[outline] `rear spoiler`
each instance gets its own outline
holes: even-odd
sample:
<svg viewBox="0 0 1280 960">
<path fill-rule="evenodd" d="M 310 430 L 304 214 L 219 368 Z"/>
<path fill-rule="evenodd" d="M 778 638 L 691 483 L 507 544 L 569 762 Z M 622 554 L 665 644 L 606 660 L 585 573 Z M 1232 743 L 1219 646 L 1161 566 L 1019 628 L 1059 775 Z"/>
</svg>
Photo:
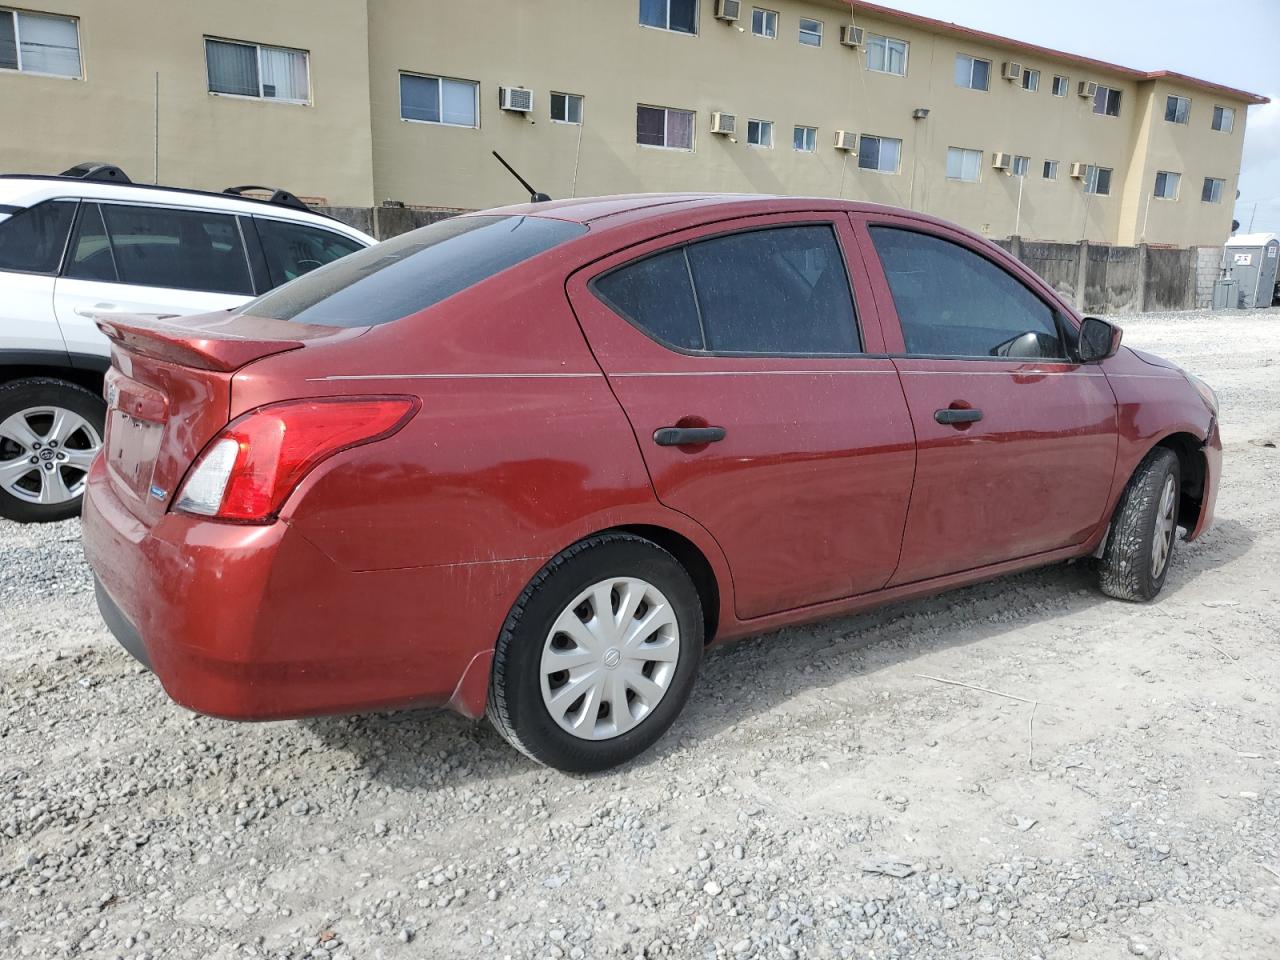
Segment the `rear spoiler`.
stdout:
<svg viewBox="0 0 1280 960">
<path fill-rule="evenodd" d="M 305 342 L 296 335 L 306 329 L 285 322 L 216 313 L 182 318 L 171 315 L 114 314 L 94 318 L 98 328 L 119 348 L 133 354 L 194 368 L 228 373 L 264 357 L 301 348 Z"/>
</svg>

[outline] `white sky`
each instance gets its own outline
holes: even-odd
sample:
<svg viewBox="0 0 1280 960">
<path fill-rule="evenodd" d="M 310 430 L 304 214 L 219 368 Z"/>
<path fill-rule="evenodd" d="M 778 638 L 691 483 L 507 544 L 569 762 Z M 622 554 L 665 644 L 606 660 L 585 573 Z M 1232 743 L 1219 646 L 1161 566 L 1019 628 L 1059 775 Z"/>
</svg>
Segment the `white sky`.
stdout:
<svg viewBox="0 0 1280 960">
<path fill-rule="evenodd" d="M 882 5 L 1053 48 L 1143 70 L 1171 70 L 1272 98 L 1272 104 L 1249 107 L 1236 215 L 1243 233 L 1248 231 L 1253 217 L 1253 232 L 1280 231 L 1280 0 L 1071 0 L 1051 3 L 1035 0 L 875 0 Z"/>
</svg>

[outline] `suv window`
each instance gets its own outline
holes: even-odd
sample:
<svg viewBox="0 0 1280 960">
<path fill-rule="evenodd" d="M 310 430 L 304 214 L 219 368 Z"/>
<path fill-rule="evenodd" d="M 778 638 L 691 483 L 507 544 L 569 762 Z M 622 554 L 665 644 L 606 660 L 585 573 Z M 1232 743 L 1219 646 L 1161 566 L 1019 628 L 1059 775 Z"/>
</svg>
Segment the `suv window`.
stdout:
<svg viewBox="0 0 1280 960">
<path fill-rule="evenodd" d="M 355 251 L 364 249 L 364 245 L 355 240 L 330 231 L 311 226 L 255 217 L 254 220 L 265 257 L 272 287 L 278 286 Z"/>
<path fill-rule="evenodd" d="M 63 254 L 69 229 L 76 207 L 76 202 L 55 200 L 41 203 L 17 213 L 0 223 L 0 270 L 7 270 L 51 274 L 57 271 Z"/>
<path fill-rule="evenodd" d="M 886 274 L 909 354 L 948 357 L 973 357 L 1066 358 L 1066 354 L 1053 310 L 1018 280 L 987 259 L 962 246 L 934 236 L 896 228 L 872 227 L 870 233 Z"/>
<path fill-rule="evenodd" d="M 830 225 L 806 225 L 765 228 L 698 241 L 623 266 L 593 281 L 593 289 L 615 310 L 657 340 L 676 348 L 703 352 L 783 355 L 852 354 L 861 350 L 853 301 L 841 250 Z"/>
<path fill-rule="evenodd" d="M 67 276 L 149 286 L 252 296 L 253 290 L 243 243 L 235 216 L 210 212 L 104 203 L 87 204 L 75 237 Z"/>
<path fill-rule="evenodd" d="M 485 216 L 454 217 L 410 232 L 359 251 L 316 270 L 245 305 L 239 312 L 256 316 L 330 326 L 353 327 L 388 323 L 422 310 L 522 262 L 587 232 L 586 225 L 536 216 Z"/>
</svg>

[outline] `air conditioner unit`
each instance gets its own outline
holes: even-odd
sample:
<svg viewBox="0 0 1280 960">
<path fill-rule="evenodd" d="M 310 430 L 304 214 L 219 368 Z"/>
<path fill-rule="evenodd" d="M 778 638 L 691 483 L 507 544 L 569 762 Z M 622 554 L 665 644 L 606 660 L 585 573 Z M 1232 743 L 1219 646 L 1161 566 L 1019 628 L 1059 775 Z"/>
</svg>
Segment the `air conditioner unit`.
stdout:
<svg viewBox="0 0 1280 960">
<path fill-rule="evenodd" d="M 1096 96 L 1098 87 L 1097 83 L 1093 81 L 1080 81 L 1078 85 L 1078 95 L 1083 98 L 1087 98 L 1091 99 Z"/>
<path fill-rule="evenodd" d="M 729 136 L 733 136 L 736 132 L 736 115 L 729 113 L 718 111 L 713 111 L 711 117 L 711 133 Z"/>
<path fill-rule="evenodd" d="M 862 45 L 864 40 L 864 33 L 863 28 L 852 25 L 842 25 L 840 33 L 840 42 L 845 45 L 851 47 L 858 47 Z"/>
<path fill-rule="evenodd" d="M 717 0 L 715 18 L 728 23 L 736 22 L 740 20 L 741 10 L 741 0 Z"/>
<path fill-rule="evenodd" d="M 835 147 L 839 150 L 852 152 L 857 150 L 858 144 L 858 136 L 856 132 L 841 130 L 837 130 L 835 137 Z"/>
<path fill-rule="evenodd" d="M 1012 164 L 1012 156 L 1006 153 L 1001 152 L 997 152 L 992 155 L 992 163 L 994 168 L 1000 170 L 1007 170 Z"/>
<path fill-rule="evenodd" d="M 1070 167 L 1070 177 L 1076 179 L 1085 179 L 1087 176 L 1088 164 L 1081 162 L 1073 162 Z"/>
<path fill-rule="evenodd" d="M 1017 62 L 1005 61 L 1002 67 L 1002 77 L 1007 80 L 1013 81 L 1017 81 L 1022 79 L 1024 69 L 1022 64 Z"/>
<path fill-rule="evenodd" d="M 533 91 L 523 88 L 499 87 L 500 101 L 500 106 L 502 110 L 521 113 L 527 113 L 532 112 L 534 106 L 533 99 Z"/>
</svg>

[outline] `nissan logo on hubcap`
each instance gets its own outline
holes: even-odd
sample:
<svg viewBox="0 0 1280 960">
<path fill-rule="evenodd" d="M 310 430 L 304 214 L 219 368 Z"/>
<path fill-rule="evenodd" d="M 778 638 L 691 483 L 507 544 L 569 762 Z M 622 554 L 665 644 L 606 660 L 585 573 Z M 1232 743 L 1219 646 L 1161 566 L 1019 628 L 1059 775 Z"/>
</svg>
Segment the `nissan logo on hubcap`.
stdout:
<svg viewBox="0 0 1280 960">
<path fill-rule="evenodd" d="M 621 660 L 621 654 L 617 648 L 611 648 L 604 653 L 603 662 L 604 666 L 609 669 L 613 669 L 617 667 Z"/>
</svg>

